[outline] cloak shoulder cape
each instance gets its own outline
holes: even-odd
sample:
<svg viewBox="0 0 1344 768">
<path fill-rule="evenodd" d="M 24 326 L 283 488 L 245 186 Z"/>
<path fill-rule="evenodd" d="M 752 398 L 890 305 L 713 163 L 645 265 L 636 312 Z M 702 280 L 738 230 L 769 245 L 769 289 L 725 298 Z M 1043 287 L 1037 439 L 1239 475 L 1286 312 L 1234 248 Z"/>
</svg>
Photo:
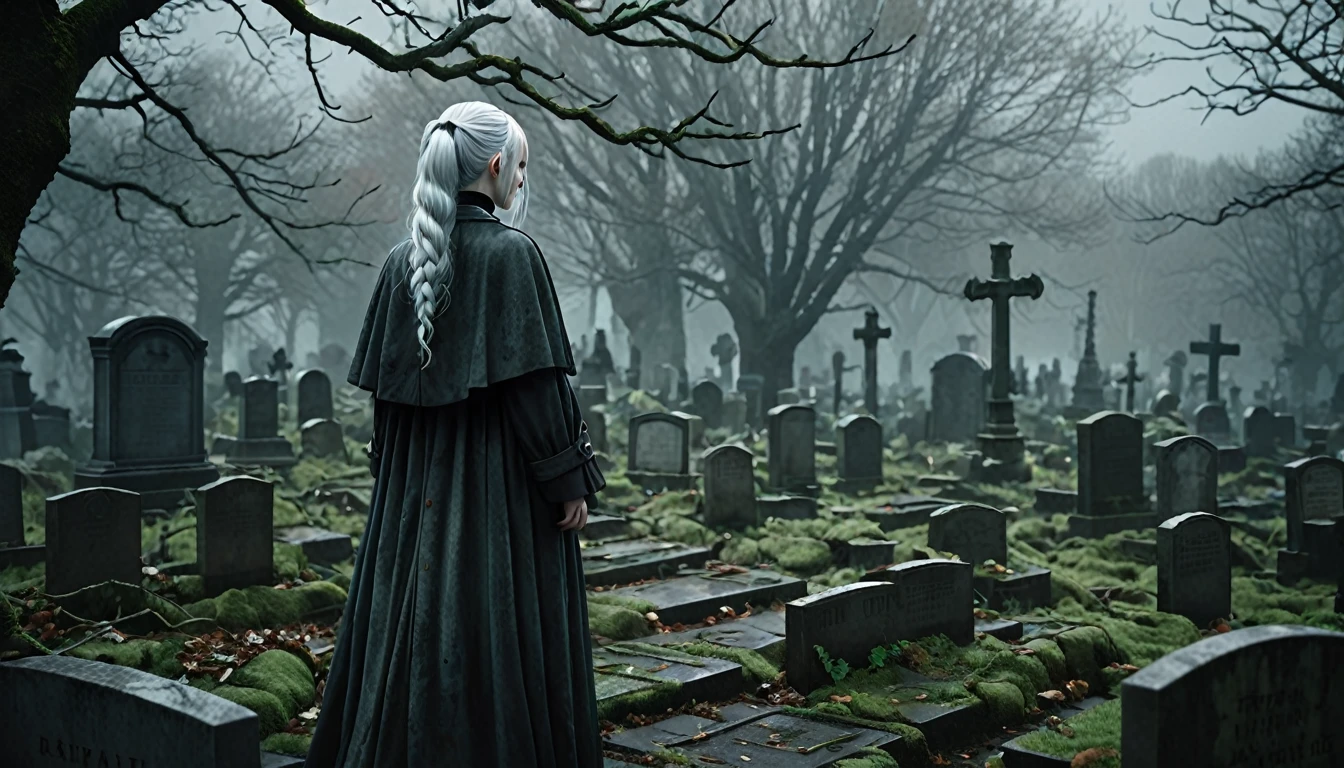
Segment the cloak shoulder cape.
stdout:
<svg viewBox="0 0 1344 768">
<path fill-rule="evenodd" d="M 466 399 L 470 389 L 483 388 L 542 369 L 559 368 L 572 377 L 576 371 L 553 282 L 539 247 L 527 234 L 507 226 L 480 207 L 460 204 L 452 238 L 454 275 L 448 290 L 448 301 L 441 300 L 429 346 L 433 359 L 423 371 L 416 320 L 408 285 L 408 262 L 413 246 L 408 239 L 392 250 L 378 279 L 354 353 L 348 381 L 383 401 L 428 407 L 449 405 Z"/>
</svg>

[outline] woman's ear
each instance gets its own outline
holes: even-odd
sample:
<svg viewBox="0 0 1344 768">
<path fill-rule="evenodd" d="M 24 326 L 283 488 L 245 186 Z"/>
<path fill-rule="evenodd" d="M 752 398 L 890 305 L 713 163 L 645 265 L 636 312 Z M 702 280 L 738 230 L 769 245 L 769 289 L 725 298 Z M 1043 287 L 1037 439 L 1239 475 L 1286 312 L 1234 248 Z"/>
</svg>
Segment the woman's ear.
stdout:
<svg viewBox="0 0 1344 768">
<path fill-rule="evenodd" d="M 493 177 L 498 178 L 501 172 L 502 166 L 502 153 L 495 155 L 491 160 L 489 166 L 490 171 Z"/>
</svg>

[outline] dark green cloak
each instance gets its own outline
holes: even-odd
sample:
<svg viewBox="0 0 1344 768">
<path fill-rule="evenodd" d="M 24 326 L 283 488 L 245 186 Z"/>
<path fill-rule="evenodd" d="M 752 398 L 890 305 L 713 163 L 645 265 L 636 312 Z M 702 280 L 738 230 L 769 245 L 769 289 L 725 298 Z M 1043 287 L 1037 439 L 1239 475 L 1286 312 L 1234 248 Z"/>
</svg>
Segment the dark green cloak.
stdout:
<svg viewBox="0 0 1344 768">
<path fill-rule="evenodd" d="M 562 502 L 593 494 L 604 486 L 567 374 L 573 370 L 566 335 L 548 270 L 535 243 L 479 208 L 461 206 L 453 300 L 436 320 L 432 363 L 422 372 L 404 277 L 407 248 L 399 247 L 390 255 L 371 302 L 349 380 L 375 393 L 374 490 L 367 529 L 361 539 L 307 768 L 419 768 L 423 767 L 596 768 L 602 764 L 581 558 L 577 533 L 558 531 Z"/>
</svg>

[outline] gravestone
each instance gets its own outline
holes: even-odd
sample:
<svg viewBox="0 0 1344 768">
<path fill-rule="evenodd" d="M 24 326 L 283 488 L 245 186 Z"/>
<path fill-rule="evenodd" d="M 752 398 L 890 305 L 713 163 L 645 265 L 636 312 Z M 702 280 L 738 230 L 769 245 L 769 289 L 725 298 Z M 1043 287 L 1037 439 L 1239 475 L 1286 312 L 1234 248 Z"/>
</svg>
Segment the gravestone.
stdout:
<svg viewBox="0 0 1344 768">
<path fill-rule="evenodd" d="M 5 464 L 0 464 L 0 548 L 25 546 L 25 533 L 22 498 L 23 476 L 15 467 Z"/>
<path fill-rule="evenodd" d="M 321 369 L 309 369 L 300 372 L 297 378 L 297 424 L 303 424 L 312 419 L 324 419 L 329 420 L 334 418 L 332 386 L 329 376 Z"/>
<path fill-rule="evenodd" d="M 670 489 L 686 489 L 691 487 L 690 460 L 690 422 L 683 417 L 668 413 L 646 413 L 630 418 L 627 454 L 628 477 L 636 484 L 653 490 Z"/>
<path fill-rule="evenodd" d="M 1179 417 L 1180 409 L 1180 398 L 1170 391 L 1165 389 L 1159 391 L 1155 396 L 1149 407 L 1149 411 L 1155 416 L 1171 418 Z"/>
<path fill-rule="evenodd" d="M 971 353 L 957 352 L 946 356 L 937 361 L 932 368 L 931 405 L 928 421 L 928 440 L 938 442 L 972 443 L 983 428 L 986 420 L 988 372 L 989 368 L 983 360 Z"/>
<path fill-rule="evenodd" d="M 271 585 L 273 581 L 273 483 L 246 476 L 235 476 L 222 479 L 198 489 L 195 494 L 196 508 L 197 571 L 202 578 L 206 597 L 214 597 L 229 589 L 240 589 L 255 585 Z"/>
<path fill-rule="evenodd" d="M 756 488 L 752 453 L 741 445 L 728 444 L 714 447 L 704 453 L 702 463 L 704 480 L 703 514 L 705 525 L 740 528 L 756 524 Z"/>
<path fill-rule="evenodd" d="M 883 449 L 882 426 L 876 419 L 869 415 L 852 414 L 840 420 L 836 425 L 836 468 L 839 481 L 837 486 L 842 492 L 851 493 L 871 490 L 883 482 Z"/>
<path fill-rule="evenodd" d="M 1195 433 L 1208 439 L 1216 444 L 1224 444 L 1231 440 L 1232 432 L 1230 417 L 1224 404 L 1220 402 L 1205 402 L 1196 408 L 1193 415 Z"/>
<path fill-rule="evenodd" d="M 1333 579 L 1342 555 L 1334 527 L 1336 521 L 1344 515 L 1344 461 L 1332 457 L 1318 456 L 1297 460 L 1284 466 L 1285 506 L 1287 521 L 1287 539 L 1285 547 L 1279 550 L 1277 560 L 1277 578 L 1281 584 L 1291 585 L 1304 576 L 1325 580 Z"/>
<path fill-rule="evenodd" d="M 343 461 L 348 461 L 348 454 L 341 425 L 334 420 L 314 418 L 303 422 L 300 429 L 301 443 L 301 452 L 304 457 L 323 458 L 334 458 Z"/>
<path fill-rule="evenodd" d="M 1153 527 L 1153 516 L 1148 510 L 1143 485 L 1143 425 L 1139 419 L 1129 414 L 1103 411 L 1078 422 L 1076 426 L 1078 445 L 1078 501 L 1077 514 L 1069 518 L 1070 534 L 1091 537 L 1100 537 L 1119 531 Z"/>
<path fill-rule="evenodd" d="M 1275 432 L 1274 415 L 1269 409 L 1263 406 L 1254 406 L 1246 410 L 1243 421 L 1243 439 L 1248 457 L 1259 458 L 1265 458 L 1272 457 L 1275 453 Z"/>
<path fill-rule="evenodd" d="M 988 561 L 1003 565 L 1007 563 L 1007 546 L 1006 517 L 1002 512 L 994 508 L 978 504 L 956 504 L 943 507 L 932 513 L 929 519 L 928 546 L 937 551 L 955 554 L 964 562 L 978 567 Z"/>
<path fill-rule="evenodd" d="M 791 405 L 801 403 L 802 399 L 802 395 L 800 390 L 796 388 L 785 388 L 777 391 L 776 398 L 777 405 Z"/>
<path fill-rule="evenodd" d="M 1105 410 L 1103 387 L 1103 373 L 1098 359 L 1095 342 L 1097 291 L 1092 290 L 1088 292 L 1088 311 L 1084 325 L 1086 335 L 1084 349 L 1079 361 L 1072 390 L 1072 401 L 1065 414 L 1073 418 L 1082 418 Z"/>
<path fill-rule="evenodd" d="M 866 576 L 867 580 L 888 582 L 902 586 L 900 610 L 901 639 L 914 639 L 941 634 L 958 645 L 968 645 L 974 640 L 974 597 L 972 583 L 973 567 L 967 563 L 942 559 L 930 559 L 902 563 Z"/>
<path fill-rule="evenodd" d="M 1241 766 L 1271 768 L 1328 768 L 1344 764 L 1344 743 L 1336 732 L 1344 717 L 1344 689 L 1334 671 L 1344 668 L 1344 634 L 1303 627 L 1257 626 L 1212 636 L 1168 654 L 1124 680 L 1121 686 L 1121 747 L 1125 765 L 1161 768 Z"/>
<path fill-rule="evenodd" d="M 103 487 L 82 489 L 48 498 L 46 502 L 46 593 L 59 596 L 110 579 L 139 585 L 141 573 L 141 496 L 118 488 Z"/>
<path fill-rule="evenodd" d="M 299 547 L 309 562 L 321 565 L 333 565 L 345 561 L 354 555 L 352 536 L 309 526 L 288 526 L 274 530 L 274 540 Z"/>
<path fill-rule="evenodd" d="M 1231 550 L 1230 527 L 1227 521 L 1213 514 L 1190 511 L 1162 522 L 1157 528 L 1157 562 L 1158 584 L 1157 609 L 1163 612 L 1185 616 L 1202 629 L 1208 628 L 1212 621 L 1231 618 Z"/>
<path fill-rule="evenodd" d="M 1273 433 L 1276 444 L 1287 450 L 1295 450 L 1298 444 L 1296 418 L 1292 414 L 1284 413 L 1275 413 L 1273 424 Z"/>
<path fill-rule="evenodd" d="M 815 411 L 811 406 L 797 405 L 780 405 L 768 411 L 767 462 L 770 489 L 780 491 L 794 491 L 811 495 L 817 491 L 815 452 Z"/>
<path fill-rule="evenodd" d="M 588 433 L 590 442 L 596 451 L 606 453 L 609 449 L 607 430 L 607 415 L 603 412 L 594 411 L 584 420 Z"/>
<path fill-rule="evenodd" d="M 1217 496 L 1218 488 L 1219 453 L 1217 447 L 1207 440 L 1197 436 L 1179 436 L 1155 443 L 1157 496 L 1156 509 L 1158 523 L 1186 513 L 1202 512 L 1216 514 L 1218 510 Z"/>
<path fill-rule="evenodd" d="M 743 374 L 738 377 L 736 389 L 746 400 L 746 423 L 751 426 L 757 428 L 761 427 L 763 422 L 762 405 L 762 397 L 764 385 L 764 376 L 759 374 Z"/>
<path fill-rule="evenodd" d="M 693 412 L 703 418 L 707 428 L 716 429 L 724 426 L 724 396 L 723 389 L 714 381 L 706 379 L 699 382 L 693 387 L 691 395 Z"/>
<path fill-rule="evenodd" d="M 803 696 L 818 688 L 833 684 L 817 651 L 818 645 L 834 660 L 845 660 L 853 668 L 860 669 L 867 666 L 869 654 L 875 647 L 893 644 L 903 639 L 915 639 L 904 633 L 904 591 L 899 583 L 865 581 L 834 588 L 786 603 L 786 668 L 789 672 L 789 685 Z"/>
<path fill-rule="evenodd" d="M 124 317 L 109 323 L 88 339 L 94 362 L 94 439 L 91 460 L 75 469 L 75 488 L 114 487 L 139 493 L 146 508 L 168 508 L 183 500 L 187 492 L 219 478 L 218 468 L 208 462 L 204 444 L 204 361 L 207 343 L 182 321 L 163 316 Z"/>
<path fill-rule="evenodd" d="M 39 447 L 32 409 L 36 396 L 30 385 L 31 373 L 23 369 L 24 358 L 18 350 L 10 346 L 16 340 L 6 339 L 0 342 L 0 459 L 21 459 L 25 453 Z"/>
<path fill-rule="evenodd" d="M 736 435 L 745 432 L 747 428 L 747 400 L 741 393 L 731 392 L 724 395 L 721 426 L 731 434 Z"/>
<path fill-rule="evenodd" d="M 608 390 L 606 384 L 583 384 L 578 389 L 577 397 L 583 418 L 587 419 L 599 406 L 605 409 L 608 399 Z"/>
<path fill-rule="evenodd" d="M 879 324 L 879 314 L 876 308 L 870 307 L 865 313 L 865 325 L 853 330 L 853 338 L 862 341 L 865 351 L 863 370 L 864 380 L 864 406 L 868 413 L 875 415 L 879 413 L 878 392 L 878 344 L 881 339 L 891 338 L 892 328 L 882 328 Z"/>
<path fill-rule="evenodd" d="M 291 465 L 296 462 L 292 445 L 284 438 L 278 436 L 278 408 L 279 398 L 278 381 L 270 378 L 252 377 L 244 382 L 244 389 L 239 407 L 237 439 L 227 445 L 225 455 L 231 463 L 278 467 Z"/>
<path fill-rule="evenodd" d="M 244 379 L 240 373 L 236 371 L 229 371 L 224 374 L 224 379 L 225 389 L 229 397 L 236 398 L 241 397 L 242 393 Z"/>
<path fill-rule="evenodd" d="M 52 405 L 39 400 L 33 403 L 30 409 L 36 448 L 55 447 L 68 455 L 72 453 L 72 438 L 70 409 Z"/>
<path fill-rule="evenodd" d="M 24 695 L 0 696 L 0 741 L 6 765 L 14 768 L 65 765 L 93 768 L 154 768 L 158 766 L 192 766 L 196 768 L 262 768 L 258 716 L 245 707 L 196 688 L 134 668 L 65 656 L 41 655 L 0 663 L 0 691 L 23 691 Z"/>
</svg>

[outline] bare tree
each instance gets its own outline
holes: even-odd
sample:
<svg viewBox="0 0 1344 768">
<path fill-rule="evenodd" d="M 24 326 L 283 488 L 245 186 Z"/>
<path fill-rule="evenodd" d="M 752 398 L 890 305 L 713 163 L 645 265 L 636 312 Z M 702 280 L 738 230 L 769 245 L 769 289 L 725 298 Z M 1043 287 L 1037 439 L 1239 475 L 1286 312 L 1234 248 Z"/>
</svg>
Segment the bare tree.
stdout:
<svg viewBox="0 0 1344 768">
<path fill-rule="evenodd" d="M 497 33 L 512 17 L 484 11 L 494 0 L 462 0 L 430 10 L 392 0 L 369 0 L 371 17 L 387 19 L 397 41 L 385 46 L 351 26 L 322 19 L 305 0 L 263 0 L 264 6 L 206 0 L 17 0 L 5 9 L 9 43 L 0 49 L 0 99 L 7 116 L 0 128 L 0 175 L 10 187 L 0 202 L 0 303 L 6 299 L 14 279 L 14 257 L 20 235 L 43 190 L 58 173 L 117 196 L 134 195 L 161 205 L 189 226 L 215 226 L 243 209 L 267 224 L 274 238 L 302 256 L 303 252 L 293 233 L 328 221 L 305 220 L 299 216 L 300 194 L 280 201 L 266 196 L 265 154 L 242 152 L 219 142 L 159 88 L 165 62 L 195 55 L 185 28 L 192 16 L 215 12 L 237 16 L 233 40 L 262 68 L 286 59 L 302 62 L 324 109 L 333 116 L 339 108 L 322 90 L 320 64 L 332 52 L 354 53 L 377 68 L 391 72 L 417 72 L 442 82 L 463 81 L 502 87 L 560 119 L 575 122 L 612 143 L 683 154 L 677 143 L 692 138 L 745 139 L 757 134 L 706 129 L 708 112 L 699 109 L 664 127 L 638 125 L 630 130 L 620 130 L 600 116 L 597 103 L 557 100 L 554 82 L 560 77 L 527 61 L 522 50 L 500 49 Z M 128 111 L 147 123 L 160 118 L 175 125 L 200 158 L 223 173 L 236 196 L 234 210 L 199 212 L 164 190 L 115 176 L 95 177 L 62 164 L 72 147 L 71 116 L 78 108 L 103 112 Z M 655 46 L 679 48 L 716 65 L 751 59 L 768 67 L 827 68 L 864 59 L 862 44 L 838 59 L 776 58 L 756 44 L 769 21 L 731 35 L 721 24 L 722 10 L 700 18 L 683 10 L 689 0 L 587 5 L 563 0 L 531 0 L 529 11 L 552 25 L 634 48 Z M 106 62 L 106 77 L 91 77 L 100 62 Z"/>
<path fill-rule="evenodd" d="M 1210 114 L 1221 113 L 1243 116 L 1259 111 L 1265 104 L 1280 104 L 1323 118 L 1344 118 L 1344 4 L 1339 0 L 1205 0 L 1201 2 L 1168 1 L 1165 6 L 1152 8 L 1159 25 L 1148 27 L 1151 35 L 1178 47 L 1178 54 L 1152 57 L 1141 66 L 1149 68 L 1171 62 L 1206 62 L 1204 83 L 1195 84 L 1154 104 L 1192 97 Z M 1156 219 L 1168 225 L 1154 235 L 1158 237 L 1188 222 L 1212 226 L 1303 193 L 1344 186 L 1344 148 L 1320 156 L 1312 166 L 1293 169 L 1291 175 L 1261 178 L 1253 187 L 1231 191 L 1205 212 L 1186 206 L 1163 210 Z M 1309 133 L 1320 126 L 1308 126 Z"/>
<path fill-rule="evenodd" d="M 579 133 L 555 130 L 565 149 L 556 156 L 587 203 L 574 205 L 624 232 L 630 258 L 604 262 L 605 274 L 644 278 L 675 271 L 689 291 L 725 305 L 741 340 L 741 370 L 765 376 L 766 399 L 792 383 L 795 348 L 825 313 L 850 307 L 835 304 L 836 295 L 852 276 L 882 274 L 942 287 L 924 275 L 942 273 L 936 265 L 902 262 L 895 244 L 984 237 L 1010 225 L 1048 237 L 1063 237 L 1096 218 L 1096 206 L 1077 207 L 1051 193 L 1062 177 L 1092 169 L 1099 153 L 1096 130 L 1117 118 L 1132 38 L 1115 24 L 1092 19 L 1049 0 L 1021 0 L 988 5 L 967 0 L 932 0 L 919 4 L 920 17 L 903 20 L 920 35 L 902 56 L 833 70 L 725 73 L 716 113 L 729 120 L 802 128 L 749 146 L 751 164 L 713 175 L 704 165 L 677 163 L 674 177 L 649 179 L 642 165 L 616 163 Z M 561 60 L 566 71 L 601 71 L 620 85 L 626 110 L 682 110 L 701 83 L 714 82 L 717 74 L 682 56 L 669 61 L 658 52 L 597 52 Z M 781 32 L 791 40 L 837 40 L 845 30 L 883 24 L 888 4 L 878 0 L 794 3 Z"/>
</svg>

